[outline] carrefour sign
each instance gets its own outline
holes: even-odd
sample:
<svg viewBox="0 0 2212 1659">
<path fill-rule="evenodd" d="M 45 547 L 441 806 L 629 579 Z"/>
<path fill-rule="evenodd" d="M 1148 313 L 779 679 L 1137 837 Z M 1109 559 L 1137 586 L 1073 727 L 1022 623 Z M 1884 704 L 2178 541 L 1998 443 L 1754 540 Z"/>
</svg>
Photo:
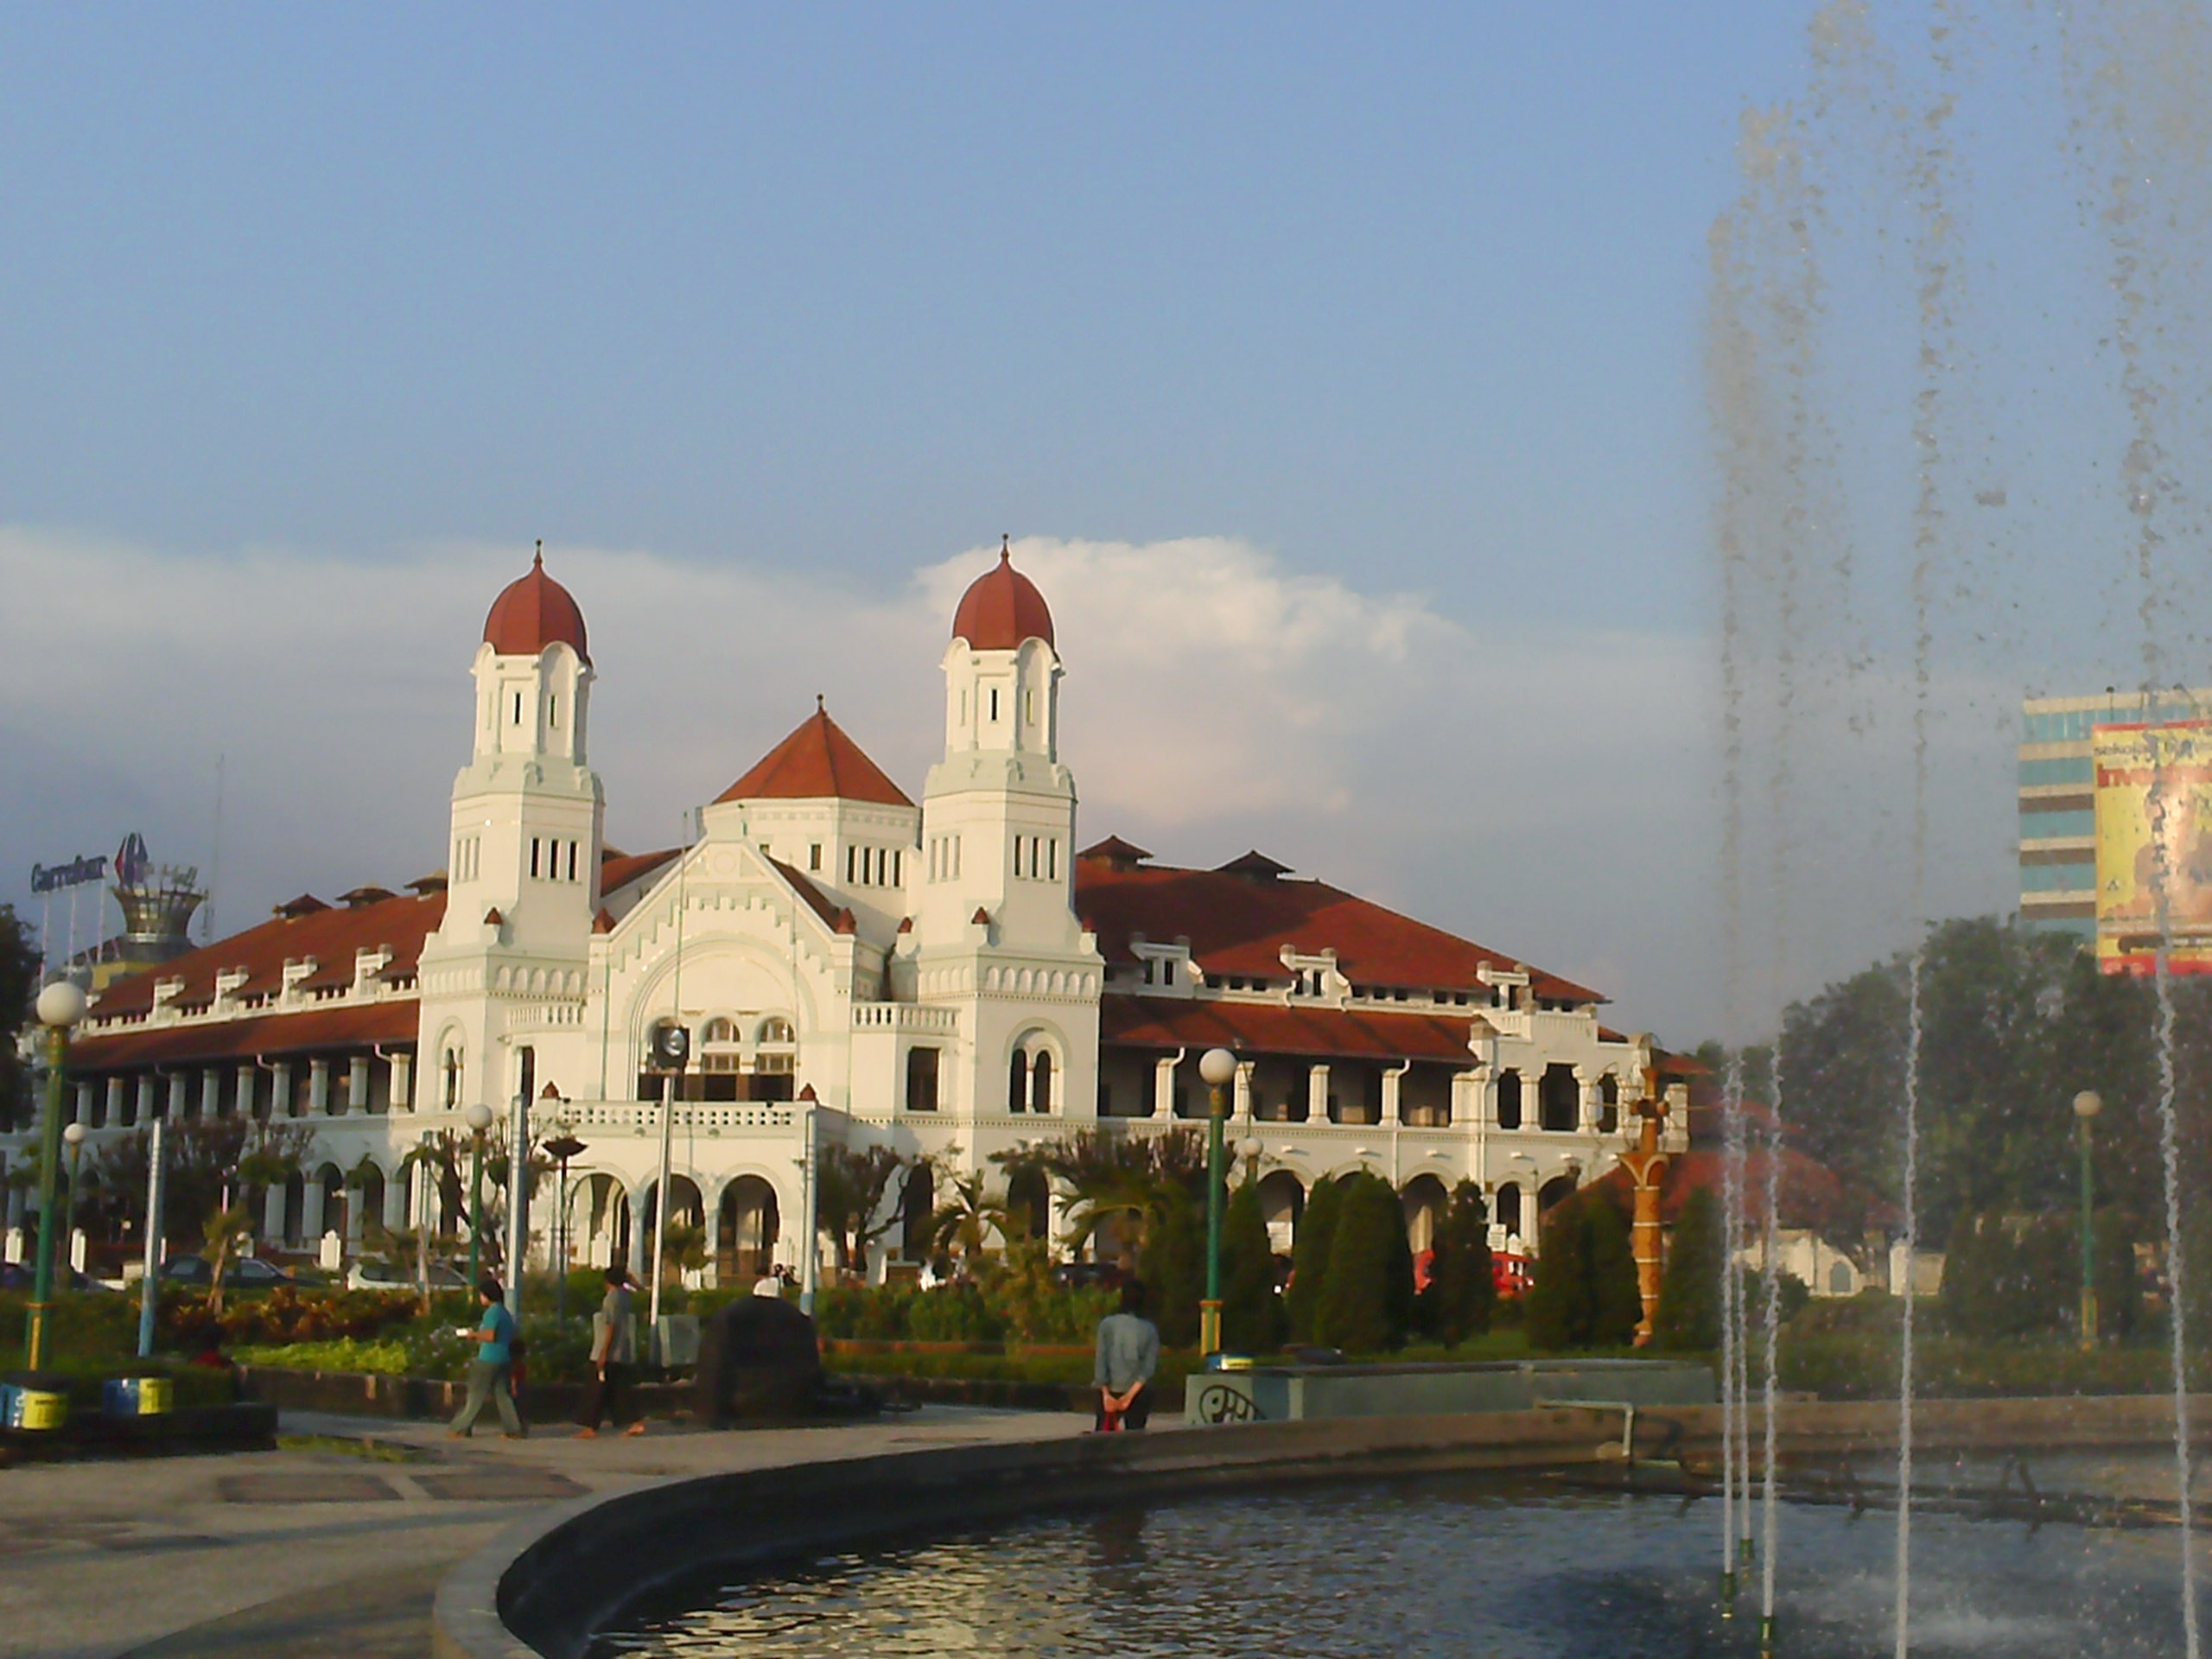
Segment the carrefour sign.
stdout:
<svg viewBox="0 0 2212 1659">
<path fill-rule="evenodd" d="M 30 885 L 34 893 L 48 893 L 99 881 L 105 876 L 108 861 L 106 855 L 79 856 L 66 863 L 53 866 L 34 865 Z"/>
</svg>

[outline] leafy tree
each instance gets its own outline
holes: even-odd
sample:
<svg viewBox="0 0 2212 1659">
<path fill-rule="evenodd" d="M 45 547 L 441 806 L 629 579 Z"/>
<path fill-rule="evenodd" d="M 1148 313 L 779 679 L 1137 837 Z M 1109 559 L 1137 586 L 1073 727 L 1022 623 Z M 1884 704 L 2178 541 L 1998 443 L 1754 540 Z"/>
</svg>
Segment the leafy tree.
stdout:
<svg viewBox="0 0 2212 1659">
<path fill-rule="evenodd" d="M 1316 1181 L 1306 1198 L 1295 1237 L 1292 1275 L 1283 1298 L 1291 1339 L 1300 1342 L 1318 1341 L 1315 1315 L 1325 1277 L 1339 1211 L 1340 1184 L 1327 1177 Z"/>
<path fill-rule="evenodd" d="M 1722 1274 L 1726 1257 L 1719 1204 L 1710 1189 L 1698 1187 L 1686 1198 L 1669 1240 L 1658 1304 L 1654 1315 L 1653 1346 L 1663 1351 L 1703 1352 L 1718 1349 L 1721 1342 Z"/>
<path fill-rule="evenodd" d="M 208 1217 L 239 1204 L 255 1216 L 264 1191 L 300 1170 L 313 1147 L 313 1130 L 307 1123 L 287 1119 L 261 1120 L 233 1116 L 168 1121 L 164 1128 L 164 1233 L 172 1244 L 197 1243 Z M 92 1166 L 107 1212 L 117 1224 L 143 1225 L 150 1159 L 150 1128 L 142 1126 L 132 1135 L 118 1137 L 103 1147 Z"/>
<path fill-rule="evenodd" d="M 1126 1249 L 1141 1255 L 1149 1230 L 1168 1206 L 1201 1196 L 1206 1165 L 1205 1140 L 1195 1129 L 1178 1125 L 1156 1136 L 1136 1137 L 1098 1128 L 1084 1129 L 1056 1141 L 993 1155 L 1011 1179 L 1020 1170 L 1033 1168 L 1059 1179 L 1072 1194 L 1065 1244 L 1077 1249 L 1110 1225 Z"/>
<path fill-rule="evenodd" d="M 30 1019 L 39 974 L 39 960 L 28 922 L 17 916 L 12 906 L 0 905 L 0 1133 L 28 1127 L 36 1112 L 31 1076 L 17 1056 L 16 1037 Z"/>
<path fill-rule="evenodd" d="M 1225 1215 L 1224 1230 L 1223 1339 L 1226 1350 L 1249 1354 L 1276 1352 L 1284 1339 L 1284 1315 L 1274 1281 L 1274 1258 L 1256 1184 L 1248 1179 L 1231 1194 Z"/>
<path fill-rule="evenodd" d="M 1624 1345 L 1631 1340 L 1642 1313 L 1628 1229 L 1618 1211 L 1599 1193 L 1586 1192 L 1559 1203 L 1546 1217 L 1526 1310 L 1526 1325 L 1532 1346 L 1548 1351 Z"/>
<path fill-rule="evenodd" d="M 1414 1306 L 1411 1255 L 1401 1200 L 1388 1181 L 1363 1171 L 1344 1181 L 1339 1211 L 1315 1319 L 1319 1340 L 1349 1353 L 1374 1353 L 1402 1345 L 1411 1326 Z"/>
<path fill-rule="evenodd" d="M 1147 1314 L 1158 1326 L 1163 1344 L 1173 1347 L 1194 1346 L 1199 1335 L 1199 1304 L 1205 1289 L 1205 1228 L 1197 1202 L 1186 1195 L 1179 1201 L 1165 1201 L 1154 1212 L 1147 1230 L 1140 1274 L 1146 1288 Z"/>
<path fill-rule="evenodd" d="M 1496 1296 L 1488 1236 L 1488 1211 L 1479 1188 L 1471 1181 L 1462 1180 L 1453 1191 L 1448 1209 L 1433 1243 L 1428 1286 L 1420 1294 L 1417 1313 L 1421 1331 L 1448 1349 L 1488 1329 Z"/>
<path fill-rule="evenodd" d="M 877 1145 L 858 1149 L 833 1142 L 820 1148 L 816 1190 L 819 1221 L 835 1237 L 841 1268 L 855 1272 L 865 1264 L 870 1247 L 904 1220 L 899 1205 L 886 1200 L 901 1196 L 914 1164 L 887 1146 Z"/>
</svg>

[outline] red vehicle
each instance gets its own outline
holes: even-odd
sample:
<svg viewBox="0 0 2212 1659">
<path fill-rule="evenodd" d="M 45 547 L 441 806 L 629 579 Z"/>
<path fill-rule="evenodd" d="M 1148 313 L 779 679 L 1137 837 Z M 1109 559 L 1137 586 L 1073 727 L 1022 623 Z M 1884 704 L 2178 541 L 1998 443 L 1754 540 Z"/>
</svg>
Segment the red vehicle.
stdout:
<svg viewBox="0 0 2212 1659">
<path fill-rule="evenodd" d="M 1491 1256 L 1493 1283 L 1498 1300 L 1516 1300 L 1528 1293 L 1533 1283 L 1532 1259 L 1525 1255 L 1493 1252 Z"/>
</svg>

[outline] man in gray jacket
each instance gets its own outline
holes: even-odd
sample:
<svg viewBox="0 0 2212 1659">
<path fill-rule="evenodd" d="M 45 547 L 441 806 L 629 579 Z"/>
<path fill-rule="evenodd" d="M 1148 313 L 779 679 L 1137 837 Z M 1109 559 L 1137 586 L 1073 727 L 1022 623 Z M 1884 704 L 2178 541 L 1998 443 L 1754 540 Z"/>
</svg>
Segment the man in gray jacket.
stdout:
<svg viewBox="0 0 2212 1659">
<path fill-rule="evenodd" d="M 582 1426 L 578 1438 L 595 1438 L 601 1421 L 609 1417 L 619 1422 L 624 1414 L 624 1398 L 633 1360 L 631 1286 L 626 1269 L 618 1264 L 606 1270 L 607 1291 L 601 1310 L 594 1315 L 594 1333 L 590 1359 L 592 1370 L 578 1417 Z M 644 1432 L 644 1421 L 640 1417 L 627 1426 L 625 1434 L 635 1437 Z"/>
<path fill-rule="evenodd" d="M 1122 1285 L 1119 1311 L 1102 1319 L 1097 1329 L 1094 1382 L 1101 1394 L 1095 1427 L 1098 1432 L 1144 1429 L 1151 1406 L 1150 1382 L 1159 1364 L 1160 1340 L 1156 1325 L 1141 1315 L 1145 1299 L 1143 1284 L 1131 1278 Z"/>
</svg>

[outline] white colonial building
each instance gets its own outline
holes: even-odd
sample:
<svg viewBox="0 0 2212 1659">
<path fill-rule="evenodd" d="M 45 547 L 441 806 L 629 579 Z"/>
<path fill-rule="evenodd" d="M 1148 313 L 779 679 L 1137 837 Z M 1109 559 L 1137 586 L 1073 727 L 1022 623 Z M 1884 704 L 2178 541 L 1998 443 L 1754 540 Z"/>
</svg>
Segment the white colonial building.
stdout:
<svg viewBox="0 0 2212 1659">
<path fill-rule="evenodd" d="M 660 1162 L 663 1077 L 651 1065 L 655 1029 L 677 1021 L 691 1039 L 670 1122 L 671 1212 L 709 1230 L 709 1275 L 743 1275 L 798 1260 L 809 1136 L 930 1155 L 938 1169 L 997 1171 L 991 1155 L 1090 1126 L 1138 1135 L 1206 1114 L 1198 1058 L 1216 1045 L 1238 1053 L 1230 1140 L 1257 1151 L 1270 1220 L 1285 1247 L 1313 1180 L 1363 1165 L 1399 1185 L 1419 1245 L 1454 1182 L 1471 1177 L 1491 1195 L 1500 1239 L 1533 1230 L 1538 1210 L 1610 1169 L 1632 1125 L 1619 1110 L 1665 1057 L 1599 1023 L 1599 995 L 1247 854 L 1216 869 L 1172 868 L 1116 837 L 1078 849 L 1076 781 L 1058 741 L 1062 664 L 1046 601 L 1005 556 L 961 600 L 944 658 L 944 753 L 912 800 L 821 708 L 700 813 L 691 845 L 632 856 L 603 843 L 603 791 L 588 753 L 594 666 L 581 608 L 538 563 L 497 598 L 473 664 L 469 756 L 455 780 L 444 868 L 399 893 L 362 887 L 329 904 L 302 895 L 255 927 L 105 988 L 72 1052 L 70 1108 L 99 1142 L 163 1115 L 274 1114 L 309 1122 L 315 1150 L 304 1177 L 268 1194 L 265 1236 L 298 1249 L 375 1217 L 398 1231 L 421 1218 L 403 1160 L 426 1135 L 461 1129 L 466 1108 L 532 1099 L 535 1128 L 583 1141 L 570 1175 L 573 1259 L 643 1258 Z M 535 1207 L 535 1249 L 556 1238 L 550 1194 Z M 882 1256 L 916 1250 L 918 1230 L 892 1229 Z M 925 1179 L 903 1201 L 916 1219 L 929 1209 Z"/>
</svg>

